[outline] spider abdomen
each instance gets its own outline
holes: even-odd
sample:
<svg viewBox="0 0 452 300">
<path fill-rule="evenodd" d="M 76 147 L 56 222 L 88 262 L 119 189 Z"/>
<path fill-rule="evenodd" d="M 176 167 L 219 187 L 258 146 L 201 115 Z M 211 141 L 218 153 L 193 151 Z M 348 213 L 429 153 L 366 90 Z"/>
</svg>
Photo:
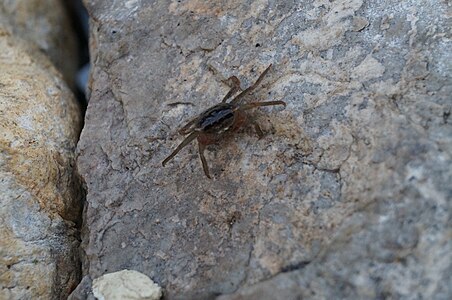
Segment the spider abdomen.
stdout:
<svg viewBox="0 0 452 300">
<path fill-rule="evenodd" d="M 234 113 L 233 106 L 228 103 L 223 103 L 216 105 L 201 114 L 197 125 L 197 129 L 204 132 L 211 133 L 221 133 L 226 131 L 233 125 L 234 121 Z"/>
</svg>

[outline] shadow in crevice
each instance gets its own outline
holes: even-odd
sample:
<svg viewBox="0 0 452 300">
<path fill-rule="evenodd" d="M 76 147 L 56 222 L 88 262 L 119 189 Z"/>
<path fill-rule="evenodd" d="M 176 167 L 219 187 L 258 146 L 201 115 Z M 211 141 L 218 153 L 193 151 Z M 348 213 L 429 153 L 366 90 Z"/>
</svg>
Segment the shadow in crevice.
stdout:
<svg viewBox="0 0 452 300">
<path fill-rule="evenodd" d="M 84 118 L 87 107 L 88 100 L 86 97 L 86 91 L 89 74 L 89 67 L 90 60 L 88 43 L 89 29 L 89 19 L 88 14 L 81 0 L 73 1 L 67 1 L 61 0 L 66 8 L 67 13 L 70 17 L 72 28 L 76 34 L 78 50 L 77 48 L 78 57 L 76 57 L 78 65 L 76 77 L 76 84 L 73 91 L 79 103 L 82 117 L 82 123 L 81 130 L 84 126 Z M 87 189 L 85 181 L 78 171 L 76 163 L 73 170 L 73 191 L 79 201 L 79 208 L 77 211 L 77 219 L 76 224 L 77 234 L 77 238 L 79 242 L 77 262 L 78 275 L 77 286 L 71 286 L 72 292 L 79 286 L 83 276 L 85 256 L 83 250 L 83 229 L 85 228 L 83 215 L 86 199 Z M 76 297 L 73 299 L 79 299 Z"/>
<path fill-rule="evenodd" d="M 86 90 L 90 66 L 90 60 L 88 43 L 89 31 L 89 16 L 81 0 L 75 1 L 62 1 L 70 17 L 72 28 L 76 34 L 78 50 L 78 57 L 76 58 L 78 62 L 78 70 L 76 76 L 76 86 L 74 92 L 75 95 L 80 104 L 82 111 L 83 117 L 87 107 Z"/>
</svg>

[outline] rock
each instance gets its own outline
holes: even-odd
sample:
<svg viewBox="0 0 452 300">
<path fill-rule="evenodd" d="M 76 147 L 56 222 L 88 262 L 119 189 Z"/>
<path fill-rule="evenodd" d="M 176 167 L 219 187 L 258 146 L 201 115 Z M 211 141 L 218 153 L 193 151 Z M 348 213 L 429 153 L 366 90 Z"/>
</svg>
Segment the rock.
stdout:
<svg viewBox="0 0 452 300">
<path fill-rule="evenodd" d="M 416 295 L 425 299 L 452 295 L 449 285 L 451 242 L 449 228 L 452 168 L 452 155 L 450 39 L 446 2 L 344 1 L 192 1 L 120 2 L 86 1 L 91 18 L 91 51 L 93 64 L 90 87 L 91 94 L 85 125 L 78 148 L 78 167 L 87 185 L 87 198 L 82 242 L 85 253 L 83 272 L 93 278 L 124 269 L 139 270 L 164 288 L 167 299 L 255 298 L 266 295 L 270 298 L 401 298 Z M 185 148 L 163 169 L 161 162 L 183 138 L 176 131 L 187 120 L 220 101 L 229 89 L 225 80 L 234 74 L 242 80 L 242 88 L 249 87 L 271 62 L 274 66 L 250 100 L 285 100 L 287 109 L 277 107 L 257 109 L 253 113 L 267 135 L 258 141 L 252 129 L 246 129 L 220 144 L 209 148 L 206 154 L 214 179 L 209 181 L 202 172 L 195 143 Z"/>
<path fill-rule="evenodd" d="M 117 272 L 106 274 L 98 278 L 93 281 L 93 293 L 96 298 L 100 300 L 126 300 L 130 299 L 145 300 L 157 300 L 161 298 L 162 294 L 161 288 L 145 275 L 139 272 L 131 270 L 123 270 Z"/>
<path fill-rule="evenodd" d="M 84 276 L 80 282 L 77 286 L 68 297 L 68 300 L 96 300 L 92 291 L 92 279 L 88 276 Z"/>
<path fill-rule="evenodd" d="M 75 83 L 75 75 L 79 64 L 78 55 L 79 50 L 77 37 L 72 27 L 71 19 L 69 15 L 64 1 L 52 0 L 14 0 L 0 2 L 0 27 L 10 34 L 28 41 L 33 44 L 37 45 L 39 51 L 45 53 L 52 62 L 63 75 L 70 87 L 74 87 Z"/>
<path fill-rule="evenodd" d="M 75 175 L 75 159 L 74 151 L 81 126 L 81 114 L 75 98 L 60 74 L 49 60 L 31 43 L 16 36 L 12 36 L 0 26 L 0 118 L 0 246 L 0 299 L 64 299 L 74 289 L 80 280 L 79 237 L 77 226 L 80 226 L 81 204 L 83 193 L 80 182 Z"/>
</svg>

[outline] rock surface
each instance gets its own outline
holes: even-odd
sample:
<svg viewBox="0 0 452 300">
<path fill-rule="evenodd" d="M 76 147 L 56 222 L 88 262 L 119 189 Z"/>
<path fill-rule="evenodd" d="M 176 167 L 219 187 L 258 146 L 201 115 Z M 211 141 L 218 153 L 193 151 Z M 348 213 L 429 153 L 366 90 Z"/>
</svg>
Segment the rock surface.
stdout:
<svg viewBox="0 0 452 300">
<path fill-rule="evenodd" d="M 75 159 L 74 151 L 81 127 L 81 114 L 75 98 L 60 74 L 39 47 L 3 26 L 7 16 L 0 14 L 0 103 L 0 293 L 0 299 L 64 299 L 76 287 L 80 279 L 79 242 L 79 234 L 75 227 L 81 216 L 81 202 L 83 195 L 81 184 L 74 175 Z"/>
<path fill-rule="evenodd" d="M 55 0 L 13 0 L 0 2 L 0 27 L 15 36 L 19 36 L 37 46 L 38 49 L 49 57 L 52 62 L 63 75 L 67 83 L 73 88 L 78 65 L 78 42 L 69 17 L 67 9 L 63 1 Z"/>
<path fill-rule="evenodd" d="M 162 294 L 161 288 L 145 275 L 139 272 L 131 270 L 123 270 L 117 272 L 106 274 L 93 280 L 93 293 L 96 298 L 100 300 L 157 300 L 161 298 Z"/>
<path fill-rule="evenodd" d="M 93 294 L 92 287 L 92 281 L 91 277 L 85 275 L 77 286 L 72 292 L 67 299 L 70 300 L 94 300 L 96 299 Z"/>
<path fill-rule="evenodd" d="M 446 299 L 452 296 L 450 281 L 452 249 L 450 219 L 452 189 L 451 62 L 448 4 L 444 1 L 375 1 L 349 0 L 327 1 L 139 1 L 117 2 L 87 0 L 91 18 L 91 51 L 93 64 L 90 101 L 79 147 L 78 166 L 88 188 L 83 235 L 84 273 L 92 278 L 123 269 L 134 269 L 147 275 L 165 289 L 166 299 L 206 299 L 221 295 L 222 299 L 375 298 L 395 298 Z M 187 147 L 164 169 L 160 163 L 183 138 L 176 133 L 180 124 L 220 101 L 229 88 L 223 81 L 234 74 L 242 80 L 242 88 L 250 86 L 270 62 L 275 66 L 251 98 L 262 100 L 285 100 L 287 109 L 267 108 L 253 112 L 267 135 L 258 141 L 252 130 L 245 130 L 205 153 L 215 180 L 208 180 L 202 172 L 195 145 Z"/>
</svg>

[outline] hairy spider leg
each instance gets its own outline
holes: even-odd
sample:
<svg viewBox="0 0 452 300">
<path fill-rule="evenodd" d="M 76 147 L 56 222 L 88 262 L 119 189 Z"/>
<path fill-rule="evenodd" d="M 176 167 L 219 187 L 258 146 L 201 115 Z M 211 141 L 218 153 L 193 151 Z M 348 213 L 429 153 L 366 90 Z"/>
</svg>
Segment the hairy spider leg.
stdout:
<svg viewBox="0 0 452 300">
<path fill-rule="evenodd" d="M 163 167 L 169 161 L 183 148 L 191 142 L 198 136 L 198 132 L 194 131 L 196 132 L 193 132 L 183 140 L 183 141 L 162 163 Z"/>
<path fill-rule="evenodd" d="M 232 104 L 236 104 L 245 96 L 253 91 L 260 83 L 268 72 L 272 66 L 272 64 L 270 64 L 259 77 L 255 83 L 254 84 L 243 91 L 236 97 L 231 101 Z"/>
<path fill-rule="evenodd" d="M 265 102 L 256 102 L 248 103 L 243 105 L 238 108 L 240 110 L 245 110 L 252 109 L 257 107 L 266 106 L 281 105 L 286 106 L 286 103 L 283 101 L 269 101 Z"/>
<path fill-rule="evenodd" d="M 211 177 L 209 173 L 208 164 L 207 166 L 207 161 L 204 155 L 204 151 L 206 147 L 207 146 L 203 143 L 198 141 L 199 150 L 199 154 L 202 164 L 203 170 L 206 176 L 210 179 L 211 179 Z"/>
<path fill-rule="evenodd" d="M 241 90 L 240 84 L 240 80 L 235 76 L 231 76 L 227 81 L 232 83 L 232 86 L 228 93 L 226 94 L 222 100 L 222 103 L 225 103 L 227 99 L 229 99 L 232 95 Z"/>
</svg>

